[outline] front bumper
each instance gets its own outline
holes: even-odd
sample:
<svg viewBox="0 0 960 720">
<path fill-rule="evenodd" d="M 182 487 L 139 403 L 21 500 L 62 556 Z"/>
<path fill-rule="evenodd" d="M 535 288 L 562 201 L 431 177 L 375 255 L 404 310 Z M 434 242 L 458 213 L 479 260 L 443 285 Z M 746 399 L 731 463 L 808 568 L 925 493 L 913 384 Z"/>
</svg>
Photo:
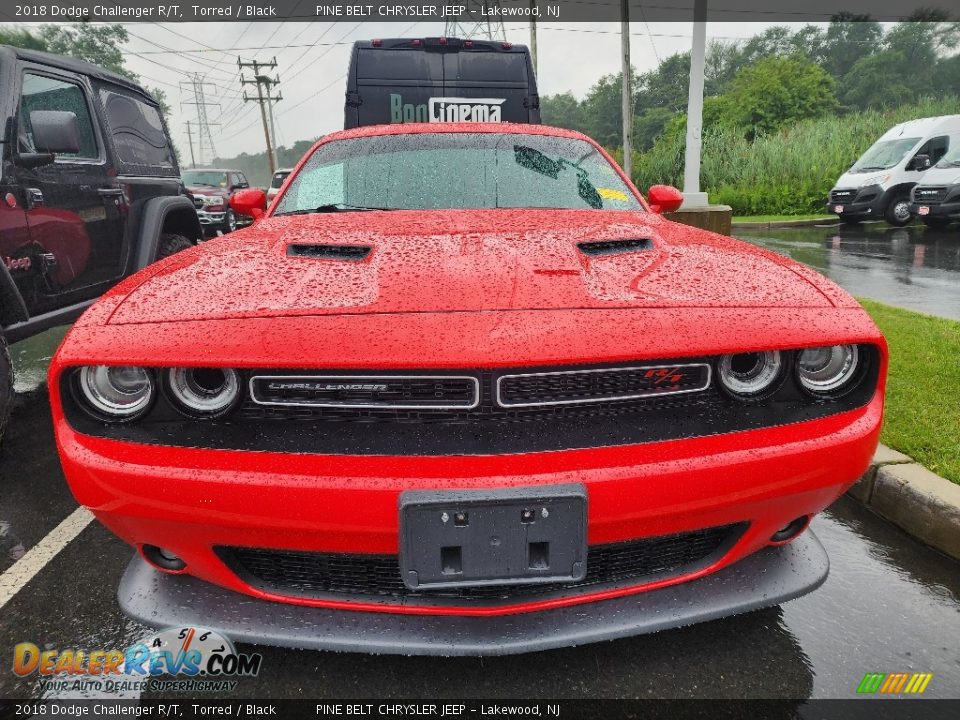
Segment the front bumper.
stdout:
<svg viewBox="0 0 960 720">
<path fill-rule="evenodd" d="M 843 219 L 870 219 L 874 218 L 882 220 L 888 199 L 887 194 L 880 185 L 876 185 L 853 189 L 833 188 L 825 204 L 827 212 L 834 214 Z M 842 207 L 841 211 L 837 213 L 836 207 Z"/>
<path fill-rule="evenodd" d="M 610 600 L 707 576 L 770 545 L 772 535 L 798 517 L 813 515 L 829 505 L 866 470 L 876 446 L 882 417 L 883 395 L 879 391 L 865 407 L 815 420 L 757 430 L 646 444 L 515 455 L 477 456 L 347 456 L 195 449 L 137 444 L 82 435 L 71 428 L 63 416 L 57 418 L 57 435 L 66 476 L 76 497 L 111 530 L 134 546 L 153 545 L 168 549 L 184 560 L 190 574 L 219 586 L 264 600 L 377 614 L 502 616 Z M 522 597 L 491 606 L 464 603 L 440 606 L 415 600 L 394 603 L 348 595 L 308 596 L 257 587 L 232 570 L 214 550 L 219 546 L 355 554 L 396 554 L 398 550 L 398 497 L 405 490 L 480 489 L 557 485 L 581 482 L 587 490 L 587 542 L 593 546 L 746 522 L 749 526 L 732 547 L 711 563 L 664 579 L 652 578 L 563 597 Z"/>
<path fill-rule="evenodd" d="M 187 576 L 173 576 L 158 572 L 135 556 L 121 580 L 117 598 L 123 611 L 144 624 L 157 627 L 198 626 L 219 631 L 235 641 L 298 648 L 371 653 L 454 656 L 518 654 L 650 633 L 743 613 L 785 602 L 818 588 L 828 576 L 829 562 L 825 550 L 810 529 L 790 544 L 765 549 L 729 567 L 695 581 L 592 604 L 588 609 L 570 607 L 498 617 L 426 616 L 414 617 L 383 613 L 363 614 L 337 609 L 286 606 L 247 598 Z"/>
<path fill-rule="evenodd" d="M 916 202 L 912 202 L 910 206 L 911 212 L 922 219 L 927 218 L 947 220 L 960 220 L 960 198 L 955 198 L 952 202 L 932 203 Z M 927 208 L 927 212 L 922 212 L 920 208 Z"/>
</svg>

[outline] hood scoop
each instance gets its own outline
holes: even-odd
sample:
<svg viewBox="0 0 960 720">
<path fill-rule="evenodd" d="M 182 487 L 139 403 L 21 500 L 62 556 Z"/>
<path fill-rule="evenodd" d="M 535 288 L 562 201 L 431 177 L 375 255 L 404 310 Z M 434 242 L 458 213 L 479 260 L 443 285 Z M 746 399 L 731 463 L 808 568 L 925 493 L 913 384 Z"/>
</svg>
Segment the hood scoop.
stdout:
<svg viewBox="0 0 960 720">
<path fill-rule="evenodd" d="M 287 249 L 287 256 L 348 261 L 361 261 L 367 258 L 371 251 L 371 246 L 359 245 L 308 244 L 290 244 Z"/>
<path fill-rule="evenodd" d="M 582 242 L 577 245 L 578 249 L 587 256 L 603 256 L 650 250 L 654 248 L 653 241 L 646 238 L 632 238 L 630 239 L 622 239 Z"/>
</svg>

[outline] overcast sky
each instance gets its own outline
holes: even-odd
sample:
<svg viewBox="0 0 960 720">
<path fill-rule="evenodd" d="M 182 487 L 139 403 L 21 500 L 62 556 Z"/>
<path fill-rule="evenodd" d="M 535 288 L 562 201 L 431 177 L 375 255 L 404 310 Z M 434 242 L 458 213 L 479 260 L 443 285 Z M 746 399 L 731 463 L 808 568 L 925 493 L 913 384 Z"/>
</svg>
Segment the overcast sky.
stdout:
<svg viewBox="0 0 960 720">
<path fill-rule="evenodd" d="M 195 106 L 184 104 L 193 100 L 192 90 L 181 84 L 192 71 L 205 74 L 209 121 L 220 123 L 212 128 L 217 155 L 230 158 L 242 152 L 261 152 L 264 148 L 264 138 L 256 103 L 242 103 L 237 57 L 270 61 L 276 55 L 283 99 L 276 107 L 277 136 L 281 145 L 318 136 L 342 127 L 345 78 L 352 41 L 381 37 L 421 37 L 443 35 L 443 23 L 258 23 L 217 23 L 129 24 L 128 66 L 143 77 L 144 84 L 164 89 L 172 109 L 172 131 L 184 158 L 188 157 L 186 121 L 196 117 Z M 620 54 L 619 23 L 570 23 L 560 25 L 543 22 L 538 31 L 540 94 L 570 91 L 580 98 L 601 75 L 619 72 Z M 640 72 L 656 67 L 659 59 L 690 48 L 691 23 L 639 23 L 632 23 L 632 61 Z M 748 38 L 770 24 L 768 23 L 709 23 L 707 36 L 731 39 Z M 518 43 L 529 43 L 529 27 L 525 22 L 506 25 L 508 40 Z"/>
</svg>

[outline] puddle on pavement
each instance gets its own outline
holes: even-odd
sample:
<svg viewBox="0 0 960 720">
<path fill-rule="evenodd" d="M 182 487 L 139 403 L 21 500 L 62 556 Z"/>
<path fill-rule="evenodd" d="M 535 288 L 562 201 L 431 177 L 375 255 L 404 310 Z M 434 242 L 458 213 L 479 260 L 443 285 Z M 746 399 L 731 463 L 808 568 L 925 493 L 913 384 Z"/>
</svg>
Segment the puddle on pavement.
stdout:
<svg viewBox="0 0 960 720">
<path fill-rule="evenodd" d="M 960 320 L 960 227 L 954 226 L 940 231 L 917 226 L 896 229 L 881 223 L 855 226 L 830 226 L 745 230 L 733 230 L 735 237 L 766 248 L 808 265 L 832 279 L 852 294 L 924 313 Z"/>
<path fill-rule="evenodd" d="M 20 393 L 32 392 L 45 383 L 49 363 L 58 346 L 69 328 L 65 326 L 54 328 L 11 345 L 9 349 L 15 372 L 14 391 Z"/>
</svg>

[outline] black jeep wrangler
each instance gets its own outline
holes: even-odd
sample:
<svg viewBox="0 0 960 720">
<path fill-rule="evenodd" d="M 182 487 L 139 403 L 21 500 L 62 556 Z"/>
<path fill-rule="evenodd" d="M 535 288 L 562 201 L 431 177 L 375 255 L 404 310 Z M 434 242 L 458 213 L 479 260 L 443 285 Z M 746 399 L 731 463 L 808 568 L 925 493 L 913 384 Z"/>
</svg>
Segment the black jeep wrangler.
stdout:
<svg viewBox="0 0 960 720">
<path fill-rule="evenodd" d="M 134 82 L 85 62 L 46 53 L 0 46 L 0 117 L 3 121 L 0 163 L 0 438 L 7 422 L 12 394 L 12 370 L 7 345 L 50 328 L 72 322 L 99 296 L 124 277 L 157 260 L 195 244 L 203 235 L 192 201 L 185 194 L 171 141 L 156 101 Z"/>
</svg>

